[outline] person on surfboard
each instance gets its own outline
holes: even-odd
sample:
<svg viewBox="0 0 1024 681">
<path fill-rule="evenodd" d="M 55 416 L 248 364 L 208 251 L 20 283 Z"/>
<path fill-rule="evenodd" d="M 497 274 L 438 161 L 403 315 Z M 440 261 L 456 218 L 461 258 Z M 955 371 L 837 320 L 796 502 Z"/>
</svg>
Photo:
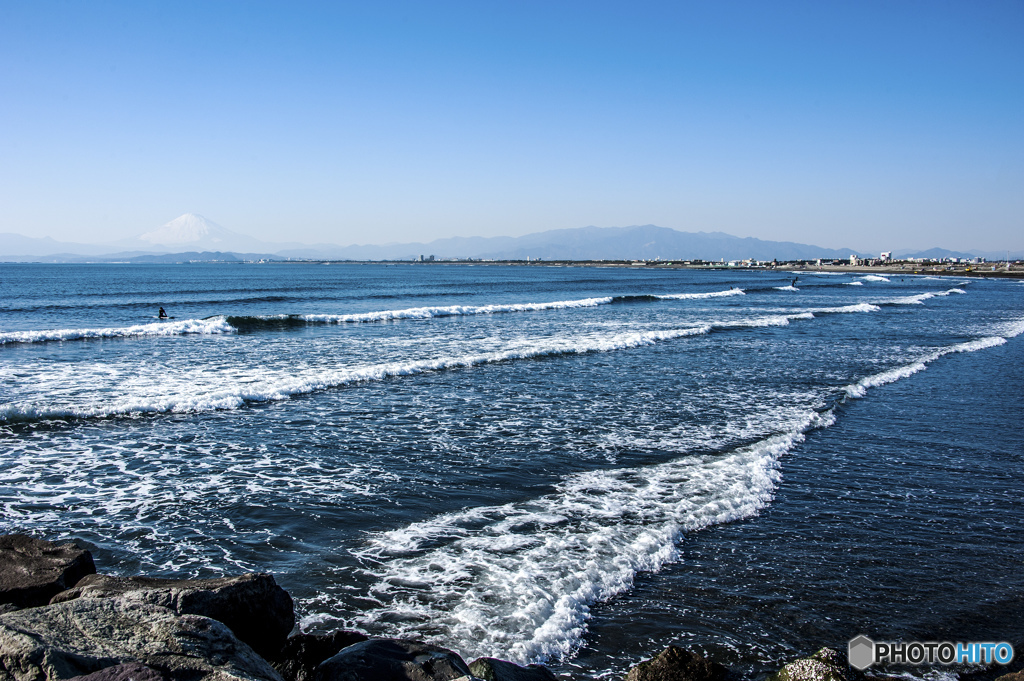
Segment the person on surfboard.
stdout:
<svg viewBox="0 0 1024 681">
<path fill-rule="evenodd" d="M 158 318 L 161 319 L 167 319 L 168 317 L 167 313 L 165 311 L 161 306 L 159 309 Z"/>
</svg>

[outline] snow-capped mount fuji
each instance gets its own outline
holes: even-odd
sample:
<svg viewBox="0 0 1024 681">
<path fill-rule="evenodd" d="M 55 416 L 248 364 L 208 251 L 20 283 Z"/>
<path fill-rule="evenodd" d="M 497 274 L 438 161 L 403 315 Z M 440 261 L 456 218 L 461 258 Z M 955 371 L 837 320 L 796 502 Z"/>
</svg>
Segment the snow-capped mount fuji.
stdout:
<svg viewBox="0 0 1024 681">
<path fill-rule="evenodd" d="M 154 230 L 140 235 L 138 239 L 152 244 L 169 245 L 189 244 L 210 241 L 216 243 L 222 243 L 240 235 L 233 233 L 221 226 L 199 215 L 192 213 L 186 213 Z"/>
<path fill-rule="evenodd" d="M 229 230 L 195 213 L 186 213 L 154 230 L 145 233 L 137 237 L 137 241 L 144 245 L 149 249 L 156 249 L 218 251 L 241 251 L 258 250 L 267 246 L 262 241 Z"/>
</svg>

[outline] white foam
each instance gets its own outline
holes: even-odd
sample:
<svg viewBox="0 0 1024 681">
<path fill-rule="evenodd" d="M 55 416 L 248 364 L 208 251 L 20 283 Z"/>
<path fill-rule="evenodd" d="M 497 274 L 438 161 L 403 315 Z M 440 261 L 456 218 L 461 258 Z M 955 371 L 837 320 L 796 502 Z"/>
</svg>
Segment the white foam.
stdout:
<svg viewBox="0 0 1024 681">
<path fill-rule="evenodd" d="M 142 562 L 143 570 L 188 575 L 251 572 L 266 568 L 263 554 L 234 550 L 240 543 L 265 543 L 251 535 L 264 535 L 269 542 L 280 528 L 269 529 L 242 517 L 231 518 L 225 509 L 247 507 L 257 498 L 262 503 L 313 503 L 337 506 L 357 497 L 380 496 L 382 486 L 398 484 L 404 477 L 367 459 L 337 466 L 336 452 L 313 448 L 268 448 L 261 444 L 245 445 L 219 437 L 199 437 L 189 442 L 189 456 L 167 450 L 166 434 L 150 428 L 132 430 L 133 436 L 100 441 L 75 430 L 49 432 L 44 440 L 24 439 L 9 440 L 4 459 L 5 477 L 17 483 L 6 485 L 2 506 L 6 531 L 34 531 L 47 526 L 62 538 L 90 535 L 105 537 L 123 553 Z"/>
<path fill-rule="evenodd" d="M 927 292 L 911 296 L 893 298 L 877 302 L 888 304 L 923 304 L 925 300 L 928 300 L 935 297 L 942 297 L 954 294 L 965 294 L 966 292 L 959 288 L 954 288 L 946 291 L 936 292 Z"/>
<path fill-rule="evenodd" d="M 872 312 L 882 310 L 879 306 L 868 303 L 861 303 L 844 306 L 823 308 L 813 308 L 810 312 L 819 313 L 849 313 Z"/>
<path fill-rule="evenodd" d="M 854 398 L 860 398 L 865 396 L 868 389 L 891 383 L 910 376 L 927 368 L 924 360 L 913 363 L 863 378 L 855 384 L 847 386 L 844 390 L 848 396 Z"/>
<path fill-rule="evenodd" d="M 597 297 L 586 299 L 537 303 L 498 304 L 481 306 L 465 306 L 459 305 L 410 308 L 397 310 L 386 310 L 363 313 L 339 315 L 327 314 L 308 314 L 300 316 L 303 320 L 330 323 L 352 323 L 385 321 L 401 319 L 424 319 L 436 317 L 491 314 L 591 307 L 608 304 L 613 301 L 613 297 Z M 268 319 L 276 317 L 262 317 Z"/>
<path fill-rule="evenodd" d="M 685 328 L 622 333 L 610 335 L 584 334 L 559 338 L 523 339 L 505 342 L 503 349 L 409 361 L 398 361 L 334 369 L 310 367 L 293 374 L 275 374 L 265 367 L 240 375 L 233 372 L 227 376 L 215 374 L 206 366 L 199 374 L 181 378 L 133 376 L 132 380 L 123 383 L 114 377 L 122 396 L 106 401 L 92 401 L 82 404 L 78 399 L 62 405 L 15 402 L 0 403 L 0 421 L 74 417 L 82 418 L 147 413 L 208 411 L 237 408 L 247 403 L 288 399 L 292 396 L 356 383 L 505 361 L 559 355 L 614 351 L 645 346 L 668 340 L 708 333 L 714 326 L 706 324 Z M 101 377 L 114 371 L 101 362 L 91 368 L 81 364 L 74 367 L 80 383 L 85 373 Z M 91 400 L 100 400 L 109 389 L 89 391 Z"/>
<path fill-rule="evenodd" d="M 996 331 L 997 335 L 1008 339 L 1015 337 L 1024 333 L 1024 318 L 1003 323 L 997 326 Z"/>
<path fill-rule="evenodd" d="M 859 281 L 854 281 L 852 282 L 845 282 L 844 285 L 859 286 L 864 286 L 863 282 Z"/>
<path fill-rule="evenodd" d="M 321 365 L 304 365 L 297 370 L 291 365 L 280 369 L 241 367 L 231 364 L 220 370 L 205 366 L 162 374 L 139 374 L 134 365 L 119 369 L 102 362 L 75 365 L 73 385 L 86 387 L 69 394 L 63 387 L 64 381 L 59 369 L 46 368 L 47 383 L 31 394 L 40 396 L 0 402 L 0 422 L 52 418 L 86 418 L 151 413 L 182 413 L 234 409 L 246 404 L 282 400 L 295 396 L 357 383 L 521 359 L 631 349 L 680 338 L 705 334 L 716 329 L 756 328 L 788 325 L 792 321 L 814 318 L 813 312 L 802 312 L 706 323 L 683 328 L 614 333 L 584 332 L 569 336 L 534 338 L 477 340 L 485 349 L 424 359 L 405 360 L 332 368 Z M 415 338 L 411 343 L 419 347 L 423 343 Z"/>
<path fill-rule="evenodd" d="M 796 287 L 792 285 L 788 285 L 786 286 L 781 286 L 773 287 L 777 290 L 784 291 L 798 291 L 800 290 Z"/>
<path fill-rule="evenodd" d="M 17 343 L 30 343 L 108 338 L 122 338 L 152 336 L 167 336 L 193 334 L 232 334 L 236 330 L 221 317 L 214 318 L 159 322 L 123 327 L 88 329 L 61 329 L 9 332 L 0 332 L 0 344 Z"/>
<path fill-rule="evenodd" d="M 660 570 L 665 564 L 679 559 L 677 542 L 683 534 L 753 516 L 770 503 L 780 477 L 779 458 L 803 439 L 806 430 L 831 425 L 833 415 L 808 412 L 794 429 L 721 455 L 690 456 L 653 466 L 579 473 L 562 481 L 551 494 L 523 502 L 467 509 L 371 536 L 356 553 L 375 582 L 368 597 L 379 606 L 365 611 L 357 622 L 368 628 L 385 628 L 390 635 L 423 638 L 458 650 L 464 656 L 492 655 L 523 664 L 570 657 L 586 632 L 591 606 L 630 589 L 638 572 Z"/>
<path fill-rule="evenodd" d="M 939 356 L 956 352 L 972 352 L 1002 345 L 1006 343 L 1007 339 L 1001 336 L 991 336 L 958 344 L 941 350 L 936 354 Z"/>
<path fill-rule="evenodd" d="M 812 311 L 804 311 L 804 312 L 784 314 L 760 316 L 743 319 L 720 321 L 715 321 L 709 325 L 711 329 L 761 328 L 768 327 L 779 327 L 789 325 L 792 321 L 813 319 L 815 315 Z"/>
<path fill-rule="evenodd" d="M 934 293 L 926 293 L 913 296 L 894 298 L 879 302 L 890 304 L 904 305 L 915 304 L 923 304 L 924 300 L 934 297 Z"/>
<path fill-rule="evenodd" d="M 866 377 L 854 384 L 849 385 L 844 388 L 845 393 L 852 398 L 861 398 L 865 396 L 868 389 L 897 381 L 915 374 L 926 369 L 928 364 L 947 354 L 962 352 L 972 352 L 1002 345 L 1007 342 L 1006 338 L 999 336 L 992 336 L 958 344 L 937 350 L 924 356 L 909 364 Z"/>
<path fill-rule="evenodd" d="M 719 420 L 686 419 L 651 430 L 640 426 L 630 426 L 602 435 L 598 443 L 601 450 L 609 455 L 608 460 L 614 462 L 617 451 L 654 452 L 720 451 L 763 439 L 802 421 L 810 410 L 820 410 L 828 396 L 817 390 L 797 391 L 766 391 L 760 384 L 745 386 L 741 383 L 729 386 L 725 392 L 717 394 L 714 400 L 716 408 L 732 413 L 744 413 L 743 418 L 727 418 Z M 747 408 L 752 404 L 758 404 L 758 409 L 751 411 Z M 693 400 L 698 394 L 687 393 Z M 679 399 L 688 399 L 681 394 Z"/>
<path fill-rule="evenodd" d="M 861 277 L 864 281 L 881 282 L 890 282 L 890 279 L 886 277 L 878 275 L 869 274 Z"/>
<path fill-rule="evenodd" d="M 696 293 L 663 294 L 655 296 L 660 299 L 682 300 L 697 299 L 706 299 L 741 295 L 745 295 L 744 290 L 737 288 L 714 292 Z"/>
</svg>

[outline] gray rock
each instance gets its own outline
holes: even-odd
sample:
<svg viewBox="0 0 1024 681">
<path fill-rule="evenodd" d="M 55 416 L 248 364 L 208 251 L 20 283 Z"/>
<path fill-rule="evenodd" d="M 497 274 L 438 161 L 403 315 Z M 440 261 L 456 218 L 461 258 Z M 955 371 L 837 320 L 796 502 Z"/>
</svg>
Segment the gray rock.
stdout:
<svg viewBox="0 0 1024 681">
<path fill-rule="evenodd" d="M 555 675 L 543 665 L 531 664 L 525 667 L 503 660 L 484 657 L 470 663 L 469 668 L 473 676 L 486 681 L 556 681 Z"/>
<path fill-rule="evenodd" d="M 336 631 L 329 634 L 306 634 L 300 633 L 290 637 L 276 658 L 270 662 L 286 681 L 312 681 L 317 666 L 346 647 L 367 640 L 367 636 L 356 632 Z"/>
<path fill-rule="evenodd" d="M 471 676 L 468 667 L 458 654 L 440 647 L 418 642 L 393 639 L 371 639 L 345 648 L 317 667 L 314 681 L 451 681 Z"/>
<path fill-rule="evenodd" d="M 215 620 L 195 615 L 177 615 L 168 608 L 110 597 L 106 599 L 82 599 L 0 615 L 0 681 L 54 681 L 85 675 L 128 662 L 137 662 L 160 672 L 173 681 L 282 681 L 280 675 L 248 646 L 233 635 L 226 626 Z"/>
<path fill-rule="evenodd" d="M 854 677 L 850 672 L 846 659 L 838 652 L 830 648 L 823 648 L 811 656 L 799 659 L 786 665 L 775 674 L 769 677 L 767 681 L 851 681 Z"/>
<path fill-rule="evenodd" d="M 675 646 L 669 646 L 660 654 L 633 667 L 626 676 L 626 681 L 725 681 L 728 671 L 724 666 L 706 659 L 700 655 Z"/>
<path fill-rule="evenodd" d="M 91 554 L 73 543 L 58 544 L 18 534 L 0 536 L 0 604 L 22 608 L 46 605 L 54 595 L 73 585 L 83 577 L 96 571 Z"/>
<path fill-rule="evenodd" d="M 72 588 L 55 596 L 52 602 L 59 603 L 79 599 L 97 599 L 119 597 L 133 602 L 150 604 L 168 608 L 179 614 L 192 614 L 216 619 L 229 627 L 236 636 L 265 658 L 273 658 L 279 653 L 294 625 L 293 599 L 279 586 L 271 575 L 252 573 L 241 576 L 200 580 L 180 580 L 139 577 L 120 578 L 103 575 L 88 575 Z"/>
<path fill-rule="evenodd" d="M 165 675 L 160 671 L 136 662 L 131 662 L 105 668 L 87 675 L 74 677 L 67 681 L 167 681 Z"/>
</svg>

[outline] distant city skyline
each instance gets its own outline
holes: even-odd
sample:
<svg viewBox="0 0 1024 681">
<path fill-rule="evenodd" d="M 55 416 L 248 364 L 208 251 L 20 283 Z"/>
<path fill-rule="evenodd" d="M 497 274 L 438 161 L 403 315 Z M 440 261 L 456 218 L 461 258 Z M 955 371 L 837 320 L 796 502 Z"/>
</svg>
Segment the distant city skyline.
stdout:
<svg viewBox="0 0 1024 681">
<path fill-rule="evenodd" d="M 919 248 L 996 251 L 1024 249 L 1024 2 L 936 2 L 510 3 L 437 2 L 331 3 L 9 3 L 0 7 L 0 150 L 0 231 L 81 243 L 114 242 L 151 231 L 184 213 L 197 212 L 233 231 L 265 241 L 350 244 L 421 242 L 456 236 L 517 236 L 554 229 L 655 224 L 687 232 L 705 231 L 869 252 Z"/>
</svg>

